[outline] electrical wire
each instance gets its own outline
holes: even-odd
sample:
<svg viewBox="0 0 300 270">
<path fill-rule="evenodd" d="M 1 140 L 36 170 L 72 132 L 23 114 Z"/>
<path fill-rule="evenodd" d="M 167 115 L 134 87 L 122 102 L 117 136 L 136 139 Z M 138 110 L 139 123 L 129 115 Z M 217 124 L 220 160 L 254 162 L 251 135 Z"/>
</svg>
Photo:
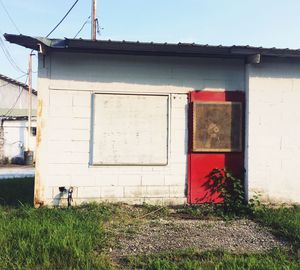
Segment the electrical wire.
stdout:
<svg viewBox="0 0 300 270">
<path fill-rule="evenodd" d="M 59 22 L 49 33 L 46 37 L 49 37 L 57 28 L 64 20 L 75 6 L 77 4 L 79 0 L 76 0 L 69 10 L 68 11 L 64 16 Z"/>
<path fill-rule="evenodd" d="M 6 47 L 5 44 L 1 38 L 0 36 L 0 46 L 6 58 L 10 64 L 15 70 L 24 74 L 26 74 L 26 72 L 25 72 L 18 66 Z"/>
<path fill-rule="evenodd" d="M 24 89 L 23 86 L 15 102 L 11 108 L 3 115 L 5 117 L 9 115 L 12 111 L 16 105 L 18 101 L 21 96 L 22 93 Z M 19 89 L 21 88 L 20 86 Z"/>
<path fill-rule="evenodd" d="M 5 144 L 9 145 L 13 145 L 17 143 L 21 143 L 22 145 L 23 142 L 19 140 L 20 141 L 16 141 L 11 143 L 6 142 Z M 4 142 L 8 140 L 4 139 Z"/>
<path fill-rule="evenodd" d="M 105 29 L 101 27 L 100 26 L 98 18 L 96 18 L 96 23 L 97 31 L 98 35 L 101 35 L 101 30 Z"/>
<path fill-rule="evenodd" d="M 4 117 L 9 115 L 12 111 L 16 105 L 19 100 L 24 89 L 24 87 L 19 86 L 20 93 L 19 94 L 16 100 L 10 109 L 3 115 Z M 27 76 L 24 84 L 26 84 L 28 79 L 28 76 Z"/>
<path fill-rule="evenodd" d="M 28 73 L 24 72 L 16 63 L 9 51 L 6 47 L 0 35 L 0 46 L 5 56 L 11 65 L 17 70 L 25 74 L 24 75 L 19 77 L 20 78 L 21 78 L 27 75 L 26 81 L 25 84 L 27 83 L 28 75 Z M 68 11 L 54 28 L 50 31 L 46 37 L 49 37 L 58 27 L 65 19 L 76 5 L 79 1 L 80 0 L 76 0 L 73 5 L 72 5 Z M 0 3 L 5 12 L 12 23 L 15 27 L 17 31 L 18 31 L 20 35 L 21 33 L 19 29 L 10 15 L 3 3 L 2 0 L 0 0 Z M 12 107 L 10 108 L 4 116 L 7 116 L 13 109 L 16 105 L 24 89 L 23 86 L 21 91 L 20 91 L 19 95 L 16 100 Z M 88 20 L 83 24 L 83 25 L 76 35 L 77 36 L 82 30 L 88 21 Z M 0 86 L 1 87 L 6 85 L 10 83 L 8 83 L 6 84 Z M 19 89 L 21 88 L 20 86 Z"/>
<path fill-rule="evenodd" d="M 11 84 L 15 85 L 11 82 L 7 82 L 5 83 L 1 85 L 0 84 L 0 88 L 10 84 Z M 23 75 L 13 79 L 14 80 L 16 81 L 17 80 L 26 76 L 28 74 L 23 74 Z"/>
<path fill-rule="evenodd" d="M 90 20 L 91 16 L 89 16 L 85 22 L 83 24 L 79 30 L 74 37 L 74 39 L 78 36 L 88 22 Z"/>
<path fill-rule="evenodd" d="M 19 29 L 14 21 L 10 15 L 3 2 L 1 1 L 3 0 L 0 0 L 0 3 L 3 9 L 7 15 L 9 19 L 14 26 L 18 33 L 21 34 L 20 30 Z"/>
<path fill-rule="evenodd" d="M 0 46 L 4 54 L 8 61 L 15 70 L 24 74 L 27 74 L 27 72 L 24 72 L 17 64 L 14 59 L 11 55 L 8 49 L 7 49 L 5 44 L 3 40 L 0 35 Z"/>
<path fill-rule="evenodd" d="M 3 40 L 1 36 L 0 37 L 0 46 L 4 54 L 8 61 L 14 69 L 24 74 L 22 75 L 13 80 L 16 80 L 22 78 L 25 76 L 27 76 L 24 84 L 26 85 L 28 78 L 28 73 L 23 71 L 17 64 L 13 57 L 12 57 Z M 14 26 L 18 33 L 21 34 L 21 32 L 18 27 L 14 21 L 12 17 L 5 6 L 2 0 L 0 0 L 0 4 L 5 12 L 7 16 L 11 22 Z M 19 86 L 19 90 L 20 92 L 14 103 L 10 109 L 5 113 L 4 117 L 9 115 L 12 111 L 16 105 L 20 98 L 23 92 L 24 88 L 23 86 Z M 7 82 L 6 84 L 0 85 L 0 87 L 3 87 L 9 84 L 11 84 L 11 82 Z M 0 31 L 1 35 L 3 34 Z"/>
</svg>

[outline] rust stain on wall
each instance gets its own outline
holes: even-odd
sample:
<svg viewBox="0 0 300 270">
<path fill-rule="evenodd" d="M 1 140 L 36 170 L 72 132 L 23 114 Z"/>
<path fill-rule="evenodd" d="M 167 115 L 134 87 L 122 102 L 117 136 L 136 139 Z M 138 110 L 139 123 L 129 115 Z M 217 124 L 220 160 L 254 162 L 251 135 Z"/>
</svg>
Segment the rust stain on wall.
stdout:
<svg viewBox="0 0 300 270">
<path fill-rule="evenodd" d="M 35 175 L 34 194 L 34 206 L 36 207 L 40 207 L 44 205 L 42 198 L 41 182 L 39 170 L 39 149 L 42 138 L 42 129 L 43 127 L 42 122 L 43 122 L 42 118 L 43 108 L 43 101 L 40 99 L 38 99 L 37 110 L 37 128 L 36 147 L 37 152 L 36 159 L 36 168 Z"/>
<path fill-rule="evenodd" d="M 43 200 L 41 200 L 41 191 L 40 178 L 40 174 L 38 170 L 36 168 L 35 177 L 34 194 L 34 206 L 37 208 L 43 206 L 44 204 Z"/>
</svg>

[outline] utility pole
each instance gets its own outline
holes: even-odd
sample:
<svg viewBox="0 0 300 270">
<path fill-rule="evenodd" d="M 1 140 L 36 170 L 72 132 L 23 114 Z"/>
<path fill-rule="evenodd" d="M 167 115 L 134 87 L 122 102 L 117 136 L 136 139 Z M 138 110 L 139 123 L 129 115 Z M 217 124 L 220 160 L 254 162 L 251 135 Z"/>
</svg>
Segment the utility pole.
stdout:
<svg viewBox="0 0 300 270">
<path fill-rule="evenodd" d="M 97 30 L 96 32 L 97 26 L 96 9 L 96 0 L 92 0 L 92 6 L 91 23 L 91 39 L 94 41 L 96 41 L 96 36 Z"/>
<path fill-rule="evenodd" d="M 29 57 L 28 70 L 28 126 L 27 143 L 27 151 L 30 151 L 30 146 L 31 128 L 32 108 L 32 56 L 35 54 L 31 53 L 30 53 Z"/>
<path fill-rule="evenodd" d="M 34 152 L 30 150 L 31 129 L 32 103 L 32 56 L 35 55 L 31 52 L 29 56 L 28 69 L 28 121 L 27 140 L 26 151 L 24 151 L 24 161 L 26 165 L 32 165 L 34 161 L 33 153 Z"/>
</svg>

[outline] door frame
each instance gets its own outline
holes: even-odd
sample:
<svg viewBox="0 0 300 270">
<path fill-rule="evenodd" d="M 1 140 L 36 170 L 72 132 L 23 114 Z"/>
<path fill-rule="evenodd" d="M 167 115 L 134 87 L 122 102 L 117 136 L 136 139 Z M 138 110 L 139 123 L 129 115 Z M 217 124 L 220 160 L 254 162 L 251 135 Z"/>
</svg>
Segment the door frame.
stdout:
<svg viewBox="0 0 300 270">
<path fill-rule="evenodd" d="M 202 154 L 192 151 L 193 136 L 193 102 L 197 101 L 210 102 L 208 101 L 223 102 L 227 101 L 236 102 L 242 102 L 242 153 L 243 165 L 245 169 L 245 166 L 245 136 L 246 132 L 245 131 L 246 126 L 245 107 L 246 102 L 245 101 L 246 94 L 245 91 L 215 91 L 207 89 L 205 90 L 194 90 L 188 93 L 188 99 L 188 179 L 187 198 L 187 202 L 192 205 L 192 184 L 191 186 L 192 180 L 192 159 L 193 155 Z M 245 180 L 243 184 L 245 185 Z"/>
</svg>

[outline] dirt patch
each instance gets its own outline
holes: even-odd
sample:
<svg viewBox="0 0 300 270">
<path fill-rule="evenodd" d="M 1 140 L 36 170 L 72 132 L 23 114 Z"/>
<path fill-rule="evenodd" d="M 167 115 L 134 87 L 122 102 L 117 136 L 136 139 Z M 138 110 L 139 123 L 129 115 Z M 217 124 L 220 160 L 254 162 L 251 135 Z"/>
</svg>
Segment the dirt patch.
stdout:
<svg viewBox="0 0 300 270">
<path fill-rule="evenodd" d="M 126 226 L 126 229 L 118 233 L 118 240 L 115 247 L 112 251 L 112 256 L 115 257 L 171 251 L 179 249 L 194 248 L 201 250 L 222 249 L 239 253 L 242 252 L 257 252 L 266 251 L 276 247 L 285 246 L 285 242 L 277 238 L 264 228 L 249 220 L 240 220 L 227 222 L 223 221 L 184 220 L 175 220 L 148 220 L 144 221 L 140 224 L 133 224 Z"/>
</svg>

